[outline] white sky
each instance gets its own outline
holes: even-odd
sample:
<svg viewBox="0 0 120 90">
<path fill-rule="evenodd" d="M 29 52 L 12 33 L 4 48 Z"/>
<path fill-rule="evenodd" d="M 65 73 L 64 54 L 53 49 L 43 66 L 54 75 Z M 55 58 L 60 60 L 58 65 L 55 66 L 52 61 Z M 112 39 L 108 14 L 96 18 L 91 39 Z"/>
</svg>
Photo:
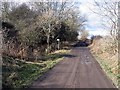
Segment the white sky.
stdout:
<svg viewBox="0 0 120 90">
<path fill-rule="evenodd" d="M 86 28 L 86 30 L 88 30 L 90 35 L 103 35 L 104 36 L 108 34 L 107 30 L 104 30 L 102 24 L 101 26 L 102 22 L 102 21 L 99 15 L 96 14 L 92 11 L 97 11 L 97 7 L 94 6 L 94 0 L 86 0 L 85 2 L 82 0 L 81 0 L 82 4 L 80 6 L 80 11 L 83 12 L 81 13 L 86 15 L 88 20 Z"/>
</svg>

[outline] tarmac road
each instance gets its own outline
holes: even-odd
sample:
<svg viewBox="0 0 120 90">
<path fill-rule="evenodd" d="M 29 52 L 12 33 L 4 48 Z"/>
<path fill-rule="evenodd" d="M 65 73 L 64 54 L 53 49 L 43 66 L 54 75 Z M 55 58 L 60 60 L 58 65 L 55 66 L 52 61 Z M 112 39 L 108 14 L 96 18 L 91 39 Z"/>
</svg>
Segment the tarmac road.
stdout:
<svg viewBox="0 0 120 90">
<path fill-rule="evenodd" d="M 69 57 L 66 57 L 53 68 L 44 75 L 32 83 L 31 88 L 115 88 L 115 87 L 110 79 L 109 79 L 101 68 L 97 61 L 95 59 L 90 52 L 88 47 L 73 47 L 73 48 L 70 54 L 73 56 Z"/>
</svg>

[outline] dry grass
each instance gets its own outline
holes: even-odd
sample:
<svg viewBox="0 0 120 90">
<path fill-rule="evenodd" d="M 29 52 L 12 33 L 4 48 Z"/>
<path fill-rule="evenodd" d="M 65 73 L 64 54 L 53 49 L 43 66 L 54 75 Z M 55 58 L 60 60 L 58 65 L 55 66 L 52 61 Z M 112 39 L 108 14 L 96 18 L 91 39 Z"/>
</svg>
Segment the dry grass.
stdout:
<svg viewBox="0 0 120 90">
<path fill-rule="evenodd" d="M 106 73 L 113 81 L 116 86 L 118 86 L 118 81 L 120 80 L 118 80 L 120 76 L 120 74 L 118 72 L 119 68 L 118 67 L 118 45 L 116 40 L 115 42 L 112 38 L 108 37 L 104 37 L 106 38 L 102 38 L 98 40 L 94 40 L 93 44 L 90 46 L 91 50 L 91 51 L 95 56 L 103 69 Z"/>
</svg>

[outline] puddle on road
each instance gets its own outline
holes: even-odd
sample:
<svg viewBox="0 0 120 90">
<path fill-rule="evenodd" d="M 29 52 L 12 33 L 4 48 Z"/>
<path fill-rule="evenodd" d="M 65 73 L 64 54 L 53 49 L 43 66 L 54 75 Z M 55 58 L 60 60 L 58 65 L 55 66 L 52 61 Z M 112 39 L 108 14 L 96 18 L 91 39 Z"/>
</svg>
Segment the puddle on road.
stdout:
<svg viewBox="0 0 120 90">
<path fill-rule="evenodd" d="M 85 55 L 83 56 L 82 57 L 81 64 L 91 64 L 92 63 L 89 56 Z"/>
<path fill-rule="evenodd" d="M 87 64 L 91 64 L 90 60 L 89 62 L 84 62 Z"/>
<path fill-rule="evenodd" d="M 88 60 L 83 60 L 85 61 L 81 61 L 81 64 L 91 64 L 92 62 Z"/>
</svg>

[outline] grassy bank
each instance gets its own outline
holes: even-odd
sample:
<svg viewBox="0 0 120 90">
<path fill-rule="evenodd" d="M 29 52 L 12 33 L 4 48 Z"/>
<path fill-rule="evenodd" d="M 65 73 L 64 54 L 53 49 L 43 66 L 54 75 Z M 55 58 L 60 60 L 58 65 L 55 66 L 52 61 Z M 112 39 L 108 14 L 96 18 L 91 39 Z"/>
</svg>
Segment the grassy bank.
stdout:
<svg viewBox="0 0 120 90">
<path fill-rule="evenodd" d="M 114 73 L 113 73 L 112 69 L 105 60 L 102 59 L 99 55 L 93 54 L 93 55 L 96 59 L 104 71 L 108 77 L 112 80 L 116 87 L 118 87 L 118 83 L 120 75 L 118 72 L 118 74 Z M 119 68 L 117 66 L 113 68 Z"/>
<path fill-rule="evenodd" d="M 118 87 L 120 82 L 120 76 L 119 71 L 120 69 L 118 63 L 118 46 L 117 42 L 112 39 L 113 38 L 108 37 L 104 37 L 104 38 L 94 40 L 93 44 L 90 46 L 91 50 L 91 51 L 98 62 L 102 68 L 105 72 L 108 77 L 112 80 L 116 87 Z"/>
<path fill-rule="evenodd" d="M 47 54 L 44 60 L 38 60 L 34 62 L 26 61 L 24 60 L 14 59 L 11 57 L 6 57 L 8 56 L 3 57 L 3 79 L 2 77 L 3 81 L 3 85 L 4 87 L 15 88 L 22 88 L 27 86 L 31 84 L 32 81 L 37 79 L 37 78 L 41 76 L 47 71 L 57 64 L 59 62 L 62 60 L 63 60 L 64 54 L 67 54 L 71 51 L 69 50 L 61 50 L 54 52 L 48 55 Z"/>
</svg>

